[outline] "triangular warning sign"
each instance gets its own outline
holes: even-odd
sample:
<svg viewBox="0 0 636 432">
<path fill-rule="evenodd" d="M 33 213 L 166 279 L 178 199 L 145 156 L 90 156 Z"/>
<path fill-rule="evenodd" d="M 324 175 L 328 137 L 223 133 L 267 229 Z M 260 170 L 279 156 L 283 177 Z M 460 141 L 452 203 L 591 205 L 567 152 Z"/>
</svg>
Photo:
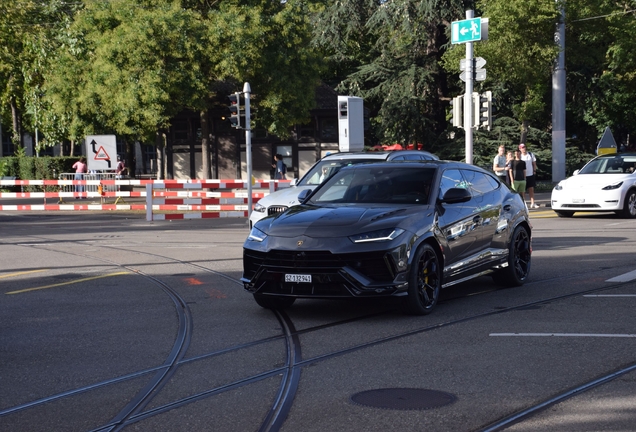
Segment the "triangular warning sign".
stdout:
<svg viewBox="0 0 636 432">
<path fill-rule="evenodd" d="M 109 156 L 103 147 L 104 146 L 100 146 L 95 154 L 94 160 L 110 160 L 110 158 Z"/>
<path fill-rule="evenodd" d="M 617 145 L 614 138 L 612 133 L 609 127 L 606 128 L 597 146 L 597 155 L 608 154 L 612 154 L 617 153 Z"/>
</svg>

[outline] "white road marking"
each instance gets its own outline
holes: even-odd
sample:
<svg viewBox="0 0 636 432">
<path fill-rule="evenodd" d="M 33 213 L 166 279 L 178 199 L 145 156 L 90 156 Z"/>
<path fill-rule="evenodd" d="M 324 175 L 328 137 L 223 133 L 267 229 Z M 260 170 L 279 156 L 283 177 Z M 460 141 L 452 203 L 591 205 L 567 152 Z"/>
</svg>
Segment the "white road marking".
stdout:
<svg viewBox="0 0 636 432">
<path fill-rule="evenodd" d="M 608 282 L 628 282 L 633 280 L 636 279 L 636 270 L 612 278 L 605 281 Z"/>
<path fill-rule="evenodd" d="M 492 333 L 488 336 L 497 337 L 594 337 L 617 338 L 636 338 L 636 334 L 588 334 L 566 333 Z"/>
<path fill-rule="evenodd" d="M 636 297 L 636 294 L 606 294 L 604 295 L 585 295 L 582 297 Z"/>
</svg>

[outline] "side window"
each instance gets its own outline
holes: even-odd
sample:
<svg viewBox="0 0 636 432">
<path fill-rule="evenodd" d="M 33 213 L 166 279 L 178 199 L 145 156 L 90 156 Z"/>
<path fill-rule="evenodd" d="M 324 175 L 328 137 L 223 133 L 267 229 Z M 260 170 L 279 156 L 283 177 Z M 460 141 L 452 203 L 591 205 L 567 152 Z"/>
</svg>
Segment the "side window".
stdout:
<svg viewBox="0 0 636 432">
<path fill-rule="evenodd" d="M 472 191 L 472 196 L 478 196 L 486 194 L 492 191 L 497 187 L 493 187 L 493 183 L 489 182 L 489 176 L 483 173 L 471 170 L 464 170 L 463 174 L 467 182 L 470 186 Z"/>
<path fill-rule="evenodd" d="M 452 188 L 469 188 L 467 183 L 462 176 L 460 171 L 456 169 L 448 169 L 443 172 L 440 184 L 440 197 L 443 197 L 448 190 Z"/>
</svg>

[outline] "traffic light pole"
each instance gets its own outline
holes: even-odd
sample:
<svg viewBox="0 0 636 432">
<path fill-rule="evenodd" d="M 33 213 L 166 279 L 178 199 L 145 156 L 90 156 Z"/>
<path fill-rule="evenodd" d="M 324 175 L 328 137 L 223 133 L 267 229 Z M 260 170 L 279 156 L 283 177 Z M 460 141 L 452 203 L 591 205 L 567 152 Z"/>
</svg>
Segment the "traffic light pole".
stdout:
<svg viewBox="0 0 636 432">
<path fill-rule="evenodd" d="M 246 150 L 247 177 L 248 185 L 248 221 L 251 215 L 253 205 L 252 198 L 252 163 L 251 140 L 250 104 L 250 100 L 251 88 L 249 83 L 245 81 L 243 89 L 245 104 L 245 128 Z"/>
<path fill-rule="evenodd" d="M 474 73 L 473 50 L 473 42 L 466 42 L 466 76 L 465 85 L 466 90 L 464 100 L 464 122 L 466 163 L 473 164 L 473 102 L 472 104 L 473 96 L 473 81 Z M 474 18 L 474 10 L 466 10 L 466 19 L 470 19 Z"/>
</svg>

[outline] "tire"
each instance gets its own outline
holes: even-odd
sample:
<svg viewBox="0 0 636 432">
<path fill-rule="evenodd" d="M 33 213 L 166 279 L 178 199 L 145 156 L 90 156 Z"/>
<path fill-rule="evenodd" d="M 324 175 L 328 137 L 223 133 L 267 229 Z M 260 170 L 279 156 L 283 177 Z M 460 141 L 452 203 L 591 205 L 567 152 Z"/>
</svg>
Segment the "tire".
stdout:
<svg viewBox="0 0 636 432">
<path fill-rule="evenodd" d="M 556 211 L 555 209 L 556 214 L 560 217 L 568 218 L 573 216 L 574 212 L 575 211 Z"/>
<path fill-rule="evenodd" d="M 619 213 L 621 217 L 626 218 L 636 218 L 636 190 L 629 190 L 626 195 L 624 203 L 624 209 Z"/>
<path fill-rule="evenodd" d="M 529 274 L 531 266 L 531 242 L 529 233 L 525 227 L 518 225 L 512 235 L 509 247 L 508 266 L 496 272 L 492 275 L 494 281 L 498 284 L 509 287 L 518 286 L 522 286 Z"/>
<path fill-rule="evenodd" d="M 285 309 L 291 306 L 295 302 L 296 298 L 294 297 L 281 297 L 273 296 L 258 294 L 253 294 L 255 300 L 258 305 L 264 308 L 269 309 Z"/>
<path fill-rule="evenodd" d="M 418 250 L 411 267 L 409 278 L 408 296 L 404 300 L 402 306 L 403 312 L 412 315 L 425 315 L 430 313 L 437 303 L 442 285 L 442 277 L 439 257 L 433 247 L 428 244 L 423 244 Z"/>
</svg>

